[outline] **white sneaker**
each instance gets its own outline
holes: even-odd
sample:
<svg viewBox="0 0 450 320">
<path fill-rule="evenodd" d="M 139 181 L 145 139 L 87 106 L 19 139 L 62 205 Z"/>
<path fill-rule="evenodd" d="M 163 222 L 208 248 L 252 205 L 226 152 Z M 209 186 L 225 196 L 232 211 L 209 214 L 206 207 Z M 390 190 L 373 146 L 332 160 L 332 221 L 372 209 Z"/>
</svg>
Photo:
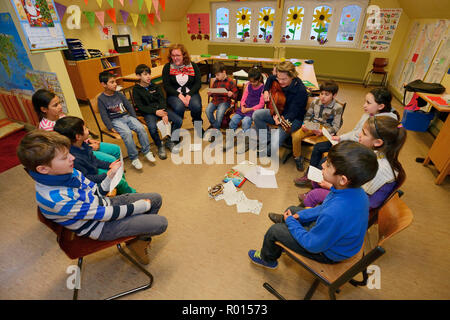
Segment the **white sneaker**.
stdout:
<svg viewBox="0 0 450 320">
<path fill-rule="evenodd" d="M 133 159 L 131 163 L 133 167 L 134 167 L 139 170 L 142 169 L 143 165 L 142 167 L 142 164 L 138 158 L 134 160 Z"/>
<path fill-rule="evenodd" d="M 156 160 L 154 156 L 150 150 L 146 155 L 145 153 L 145 156 L 147 159 L 148 160 L 151 162 L 155 162 Z"/>
</svg>

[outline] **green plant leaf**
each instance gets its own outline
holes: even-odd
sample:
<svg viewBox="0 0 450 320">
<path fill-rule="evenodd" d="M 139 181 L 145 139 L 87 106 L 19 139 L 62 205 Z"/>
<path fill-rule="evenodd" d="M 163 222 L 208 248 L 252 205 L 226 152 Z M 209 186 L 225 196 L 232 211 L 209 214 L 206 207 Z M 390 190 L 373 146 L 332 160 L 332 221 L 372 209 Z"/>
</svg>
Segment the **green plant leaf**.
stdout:
<svg viewBox="0 0 450 320">
<path fill-rule="evenodd" d="M 266 31 L 266 29 L 261 27 L 260 30 L 265 33 Z"/>
<path fill-rule="evenodd" d="M 295 30 L 293 29 L 289 29 L 289 30 L 291 33 L 295 33 Z"/>
<path fill-rule="evenodd" d="M 244 33 L 250 30 L 249 29 L 249 28 L 245 28 L 241 31 L 244 32 Z"/>
</svg>

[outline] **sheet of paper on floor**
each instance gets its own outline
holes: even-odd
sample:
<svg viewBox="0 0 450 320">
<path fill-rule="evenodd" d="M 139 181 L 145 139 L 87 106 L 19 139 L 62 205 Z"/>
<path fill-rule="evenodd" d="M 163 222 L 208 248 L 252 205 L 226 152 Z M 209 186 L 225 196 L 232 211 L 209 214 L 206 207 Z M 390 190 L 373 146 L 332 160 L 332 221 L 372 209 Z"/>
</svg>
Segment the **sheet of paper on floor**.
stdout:
<svg viewBox="0 0 450 320">
<path fill-rule="evenodd" d="M 245 175 L 246 178 L 260 188 L 278 188 L 278 187 L 274 171 L 258 166 L 256 166 L 247 172 Z"/>
<path fill-rule="evenodd" d="M 230 206 L 231 205 L 236 205 L 238 213 L 250 212 L 259 215 L 263 204 L 257 200 L 251 200 L 246 197 L 243 191 L 237 191 L 237 190 L 232 181 L 228 181 L 228 182 L 224 184 L 224 189 L 222 194 L 218 195 L 215 199 L 217 201 L 221 200 L 225 200 L 226 204 Z"/>
</svg>

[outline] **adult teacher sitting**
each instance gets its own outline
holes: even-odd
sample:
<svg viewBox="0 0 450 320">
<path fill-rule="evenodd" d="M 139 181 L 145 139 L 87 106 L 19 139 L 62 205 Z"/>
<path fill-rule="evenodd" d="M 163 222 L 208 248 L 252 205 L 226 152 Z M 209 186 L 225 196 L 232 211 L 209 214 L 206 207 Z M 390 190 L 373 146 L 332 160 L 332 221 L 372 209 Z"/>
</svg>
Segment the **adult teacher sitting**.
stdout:
<svg viewBox="0 0 450 320">
<path fill-rule="evenodd" d="M 172 44 L 169 48 L 169 62 L 164 67 L 162 73 L 163 81 L 163 85 L 167 95 L 167 102 L 174 112 L 183 119 L 186 108 L 190 109 L 192 120 L 195 128 L 195 122 L 199 120 L 200 124 L 201 132 L 196 132 L 201 138 L 203 133 L 201 113 L 202 115 L 202 104 L 199 92 L 201 85 L 201 74 L 197 65 L 191 61 L 190 56 L 183 44 Z"/>
<path fill-rule="evenodd" d="M 268 103 L 271 99 L 269 93 L 273 87 L 277 86 L 281 87 L 281 90 L 285 97 L 285 103 L 284 108 L 280 115 L 282 119 L 279 119 L 276 113 L 271 113 L 271 109 L 260 109 L 255 111 L 252 117 L 254 121 L 259 140 L 259 154 L 264 155 L 271 156 L 271 150 L 278 150 L 285 140 L 290 135 L 301 128 L 306 110 L 308 95 L 305 87 L 297 72 L 293 63 L 289 61 L 280 62 L 276 67 L 276 74 L 269 76 L 265 84 L 264 91 L 264 100 Z M 265 143 L 265 139 L 261 139 L 260 129 L 269 129 L 268 124 L 279 126 L 272 136 L 268 130 L 267 143 Z"/>
</svg>

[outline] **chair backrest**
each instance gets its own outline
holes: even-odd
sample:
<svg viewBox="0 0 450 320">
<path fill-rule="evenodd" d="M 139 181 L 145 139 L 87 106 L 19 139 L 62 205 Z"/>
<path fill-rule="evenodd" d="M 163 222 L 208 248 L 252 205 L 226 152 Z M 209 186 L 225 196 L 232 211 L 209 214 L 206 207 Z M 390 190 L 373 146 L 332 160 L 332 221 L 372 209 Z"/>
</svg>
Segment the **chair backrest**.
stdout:
<svg viewBox="0 0 450 320">
<path fill-rule="evenodd" d="M 379 68 L 383 68 L 387 66 L 388 64 L 388 58 L 375 58 L 373 64 L 374 67 Z"/>
<path fill-rule="evenodd" d="M 395 193 L 380 209 L 378 213 L 378 246 L 382 246 L 385 241 L 393 236 L 407 227 L 412 223 L 413 217 L 412 211 L 408 207 L 399 197 L 398 193 Z"/>
</svg>

